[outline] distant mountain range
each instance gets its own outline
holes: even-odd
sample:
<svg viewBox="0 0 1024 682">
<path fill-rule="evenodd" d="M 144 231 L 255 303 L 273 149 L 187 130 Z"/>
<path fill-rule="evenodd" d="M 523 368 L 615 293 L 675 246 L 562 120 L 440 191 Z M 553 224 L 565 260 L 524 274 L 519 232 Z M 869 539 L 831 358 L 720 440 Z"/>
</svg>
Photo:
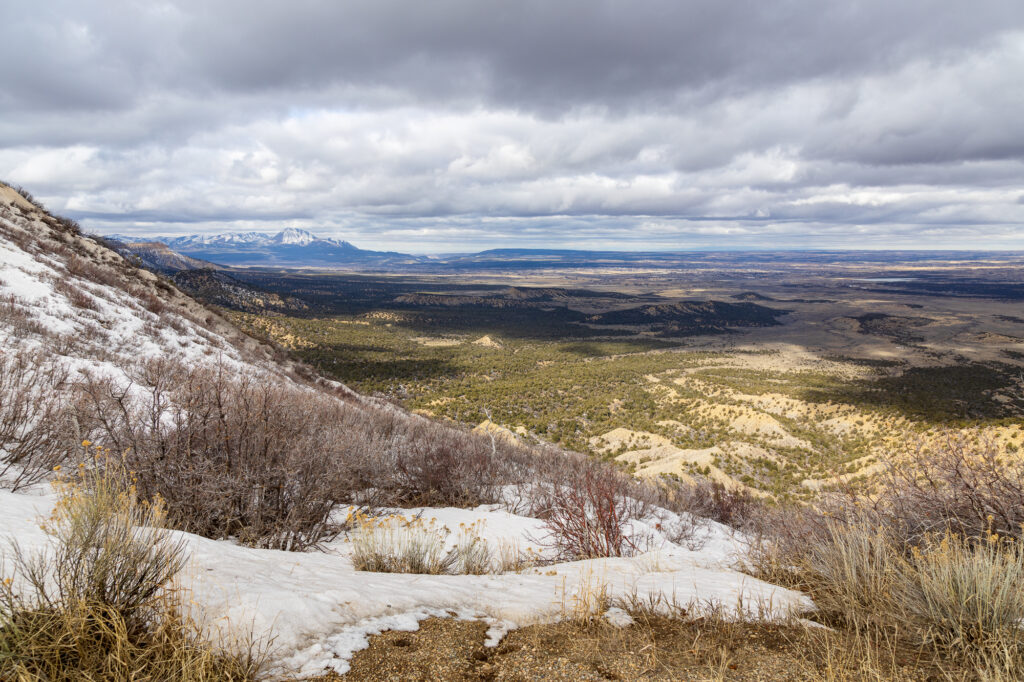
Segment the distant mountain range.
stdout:
<svg viewBox="0 0 1024 682">
<path fill-rule="evenodd" d="M 342 265 L 349 266 L 390 266 L 415 264 L 428 260 L 423 257 L 394 252 L 384 252 L 361 249 L 346 241 L 319 237 L 307 231 L 294 228 L 287 228 L 275 234 L 255 232 L 237 232 L 209 235 L 193 235 L 177 237 L 150 237 L 145 241 L 162 243 L 176 254 L 226 266 L 327 267 Z M 120 235 L 108 235 L 107 238 L 129 244 L 138 244 L 142 242 L 139 238 Z"/>
<path fill-rule="evenodd" d="M 452 253 L 430 257 L 396 252 L 361 249 L 344 240 L 321 237 L 302 229 L 288 228 L 274 234 L 259 232 L 238 232 L 170 237 L 141 238 L 114 234 L 105 238 L 133 245 L 132 251 L 151 268 L 177 271 L 215 266 L 242 267 L 381 269 L 417 272 L 480 270 L 617 267 L 633 268 L 656 267 L 719 267 L 731 265 L 746 266 L 754 264 L 792 263 L 822 264 L 842 262 L 875 263 L 925 261 L 981 255 L 965 252 L 937 252 L 833 251 L 676 251 L 613 251 L 515 248 L 493 249 L 472 253 Z M 170 252 L 164 253 L 155 243 L 164 245 Z M 189 258 L 207 262 L 189 264 Z"/>
</svg>

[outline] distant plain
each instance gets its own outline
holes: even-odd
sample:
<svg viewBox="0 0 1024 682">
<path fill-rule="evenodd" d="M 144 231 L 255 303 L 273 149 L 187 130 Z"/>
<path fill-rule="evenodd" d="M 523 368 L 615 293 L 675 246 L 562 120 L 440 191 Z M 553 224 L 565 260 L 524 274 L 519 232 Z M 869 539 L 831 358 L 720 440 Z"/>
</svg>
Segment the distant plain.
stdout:
<svg viewBox="0 0 1024 682">
<path fill-rule="evenodd" d="M 948 426 L 991 440 L 1008 453 L 1024 445 L 1024 273 L 1021 254 L 869 252 L 836 254 L 794 252 L 774 254 L 698 254 L 668 258 L 573 262 L 561 256 L 546 265 L 533 256 L 496 258 L 379 273 L 319 270 L 233 269 L 232 275 L 264 291 L 303 301 L 302 309 L 231 313 L 247 330 L 276 342 L 328 375 L 363 391 L 382 395 L 422 413 L 474 425 L 502 437 L 546 441 L 613 459 L 641 475 L 706 476 L 774 498 L 808 498 L 831 486 L 869 482 L 882 453 L 920 445 Z"/>
</svg>

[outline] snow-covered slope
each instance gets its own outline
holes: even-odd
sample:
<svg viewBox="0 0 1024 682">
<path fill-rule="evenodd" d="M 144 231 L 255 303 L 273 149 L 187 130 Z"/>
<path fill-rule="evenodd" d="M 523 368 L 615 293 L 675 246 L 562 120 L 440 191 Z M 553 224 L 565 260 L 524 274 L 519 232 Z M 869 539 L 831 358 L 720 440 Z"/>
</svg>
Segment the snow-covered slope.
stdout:
<svg viewBox="0 0 1024 682">
<path fill-rule="evenodd" d="M 205 307 L 153 273 L 130 264 L 121 255 L 30 203 L 14 190 L 0 182 L 0 353 L 34 351 L 78 369 L 118 376 L 124 367 L 148 358 L 174 359 L 192 367 L 196 364 L 227 364 L 241 372 L 262 371 L 287 381 L 294 366 L 280 364 L 273 349 L 243 333 L 216 312 Z M 355 393 L 334 382 L 323 382 L 358 401 Z"/>
<path fill-rule="evenodd" d="M 247 341 L 215 315 L 146 271 L 132 267 L 118 254 L 75 232 L 25 201 L 10 188 L 0 185 L 0 291 L 6 315 L 0 330 L 0 346 L 7 352 L 21 349 L 38 350 L 81 366 L 112 367 L 120 361 L 143 357 L 172 356 L 189 362 L 218 355 L 240 364 Z M 247 348 L 256 352 L 259 345 L 252 341 Z"/>
<path fill-rule="evenodd" d="M 249 631 L 258 637 L 273 637 L 272 658 L 273 673 L 311 675 L 330 670 L 345 673 L 351 655 L 366 646 L 368 636 L 388 629 L 413 630 L 427 617 L 479 618 L 490 623 L 490 644 L 496 644 L 507 630 L 524 625 L 557 620 L 588 594 L 604 588 L 609 597 L 661 598 L 671 603 L 700 607 L 718 603 L 726 613 L 743 611 L 750 615 L 783 617 L 812 606 L 801 594 L 763 582 L 731 569 L 740 548 L 727 528 L 711 523 L 698 551 L 672 544 L 651 527 L 656 543 L 651 551 L 636 557 L 600 559 L 557 564 L 498 575 L 420 575 L 360 572 L 352 567 L 350 543 L 343 536 L 320 552 L 298 553 L 254 549 L 185 534 L 193 559 L 182 581 L 207 623 L 230 639 L 232 633 Z M 475 509 L 409 509 L 404 514 L 434 518 L 450 528 L 483 522 L 482 537 L 491 543 L 513 543 L 525 548 L 545 533 L 541 522 L 492 506 Z M 35 520 L 47 516 L 53 498 L 0 492 L 0 516 L 8 521 L 7 527 L 26 548 L 45 548 L 46 538 Z"/>
</svg>

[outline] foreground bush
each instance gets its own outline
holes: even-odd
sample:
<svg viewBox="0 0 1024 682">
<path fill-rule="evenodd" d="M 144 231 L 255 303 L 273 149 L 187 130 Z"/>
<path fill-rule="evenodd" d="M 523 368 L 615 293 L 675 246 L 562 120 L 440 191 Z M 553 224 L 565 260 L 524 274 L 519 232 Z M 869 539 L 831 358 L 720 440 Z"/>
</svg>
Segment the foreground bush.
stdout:
<svg viewBox="0 0 1024 682">
<path fill-rule="evenodd" d="M 135 491 L 122 487 L 121 478 L 108 473 L 86 473 L 60 484 L 61 497 L 45 527 L 55 543 L 52 554 L 30 555 L 15 545 L 13 575 L 6 578 L 0 591 L 0 679 L 21 680 L 197 681 L 202 680 L 254 680 L 259 666 L 251 654 L 237 655 L 217 650 L 203 636 L 199 627 L 183 613 L 182 605 L 169 584 L 184 563 L 184 546 L 159 529 L 166 513 L 161 502 L 139 503 Z"/>
<path fill-rule="evenodd" d="M 15 490 L 40 481 L 57 465 L 63 461 L 73 440 L 69 435 L 73 430 L 68 402 L 68 369 L 36 353 L 0 353 L 0 486 Z"/>
<path fill-rule="evenodd" d="M 951 431 L 932 441 L 922 441 L 889 461 L 874 508 L 886 523 L 898 529 L 907 542 L 917 544 L 927 536 L 948 531 L 970 538 L 985 539 L 991 533 L 1024 540 L 1024 459 L 1001 452 L 996 443 L 983 437 L 970 437 Z"/>
<path fill-rule="evenodd" d="M 647 517 L 650 506 L 635 495 L 638 487 L 623 474 L 605 465 L 588 463 L 582 466 L 578 478 L 542 488 L 538 495 L 544 501 L 541 515 L 549 534 L 545 541 L 556 549 L 560 560 L 571 560 L 608 557 L 630 556 L 644 550 L 640 546 L 647 540 L 634 532 L 630 522 Z"/>
<path fill-rule="evenodd" d="M 500 500 L 500 487 L 514 480 L 512 461 L 523 454 L 515 447 L 448 424 L 441 424 L 395 410 L 350 410 L 345 413 L 339 443 L 353 491 L 358 496 L 352 501 L 371 507 L 444 506 L 472 507 Z"/>
<path fill-rule="evenodd" d="M 827 537 L 810 545 L 803 557 L 794 557 L 822 614 L 830 624 L 851 627 L 858 631 L 883 629 L 910 640 L 914 645 L 931 647 L 982 673 L 999 679 L 1024 664 L 1024 592 L 1020 588 L 1024 575 L 1024 549 L 1017 541 L 990 536 L 989 540 L 976 542 L 954 533 L 930 536 L 910 551 L 883 527 L 864 524 L 837 523 L 831 526 Z"/>
<path fill-rule="evenodd" d="M 876 642 L 888 642 L 895 648 L 925 648 L 984 679 L 1019 679 L 1018 671 L 1024 667 L 1024 541 L 1024 465 L 1000 452 L 991 442 L 949 434 L 927 445 L 918 446 L 893 459 L 870 497 L 847 494 L 824 499 L 817 510 L 789 508 L 775 511 L 754 556 L 766 577 L 810 592 L 824 621 Z"/>
<path fill-rule="evenodd" d="M 345 399 L 322 389 L 295 384 L 261 372 L 241 377 L 228 363 L 193 369 L 168 360 L 149 360 L 128 368 L 123 377 L 87 376 L 76 383 L 72 403 L 77 432 L 124 456 L 142 498 L 163 497 L 171 526 L 215 539 L 231 538 L 258 547 L 302 551 L 334 538 L 342 527 L 332 521 L 332 510 L 345 503 L 367 510 L 416 506 L 475 506 L 496 503 L 549 522 L 548 541 L 564 559 L 634 554 L 648 539 L 634 535 L 639 520 L 652 521 L 656 506 L 678 511 L 712 511 L 738 525 L 751 515 L 752 504 L 739 494 L 713 488 L 689 492 L 635 479 L 608 463 L 555 449 L 528 446 L 412 415 L 391 407 Z M 680 517 L 661 530 L 680 542 L 693 537 L 693 523 Z"/>
<path fill-rule="evenodd" d="M 254 546 L 298 551 L 334 538 L 340 528 L 331 522 L 331 512 L 339 503 L 371 508 L 414 506 L 471 506 L 499 501 L 503 485 L 528 479 L 532 457 L 525 448 L 502 443 L 451 425 L 443 425 L 393 409 L 347 402 L 327 392 L 282 381 L 270 375 L 239 376 L 228 366 L 189 368 L 164 360 L 144 362 L 127 370 L 124 377 L 88 377 L 76 387 L 76 420 L 85 436 L 121 454 L 135 474 L 139 491 L 144 497 L 163 496 L 171 524 L 177 528 L 216 539 L 229 537 Z"/>
<path fill-rule="evenodd" d="M 981 543 L 967 541 L 961 535 L 947 534 L 930 538 L 922 549 L 916 550 L 905 564 L 898 593 L 902 609 L 912 622 L 916 622 L 927 639 L 945 647 L 969 653 L 973 651 L 987 664 L 1011 663 L 1016 666 L 1024 663 L 1024 589 L 1024 549 L 1019 542 L 991 535 Z"/>
<path fill-rule="evenodd" d="M 225 367 L 191 369 L 163 361 L 151 361 L 132 369 L 129 384 L 106 377 L 90 377 L 80 385 L 79 421 L 92 439 L 123 455 L 126 466 L 134 472 L 139 493 L 144 499 L 159 495 L 165 502 L 170 523 L 180 529 L 217 539 L 232 537 L 253 546 L 299 550 L 333 537 L 338 530 L 330 523 L 330 512 L 345 494 L 338 425 L 345 405 L 332 397 L 260 375 L 237 377 Z"/>
</svg>

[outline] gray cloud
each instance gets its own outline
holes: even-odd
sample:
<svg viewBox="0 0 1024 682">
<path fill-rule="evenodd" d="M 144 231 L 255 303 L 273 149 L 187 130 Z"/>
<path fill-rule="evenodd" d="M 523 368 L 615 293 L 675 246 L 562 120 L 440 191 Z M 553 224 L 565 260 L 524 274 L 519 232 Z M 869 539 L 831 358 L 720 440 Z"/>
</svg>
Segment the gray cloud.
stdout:
<svg viewBox="0 0 1024 682">
<path fill-rule="evenodd" d="M 686 245 L 844 245 L 854 233 L 899 247 L 926 233 L 934 246 L 1024 247 L 1020 185 L 1024 168 L 1024 6 L 1017 0 L 937 5 L 925 0 L 836 3 L 693 0 L 505 2 L 499 0 L 226 2 L 181 0 L 147 3 L 0 1 L 5 18 L 0 33 L 0 177 L 28 186 L 53 208 L 77 217 L 95 229 L 148 232 L 278 228 L 285 223 L 338 233 L 361 244 L 435 250 L 467 245 L 542 244 L 677 248 Z"/>
</svg>

